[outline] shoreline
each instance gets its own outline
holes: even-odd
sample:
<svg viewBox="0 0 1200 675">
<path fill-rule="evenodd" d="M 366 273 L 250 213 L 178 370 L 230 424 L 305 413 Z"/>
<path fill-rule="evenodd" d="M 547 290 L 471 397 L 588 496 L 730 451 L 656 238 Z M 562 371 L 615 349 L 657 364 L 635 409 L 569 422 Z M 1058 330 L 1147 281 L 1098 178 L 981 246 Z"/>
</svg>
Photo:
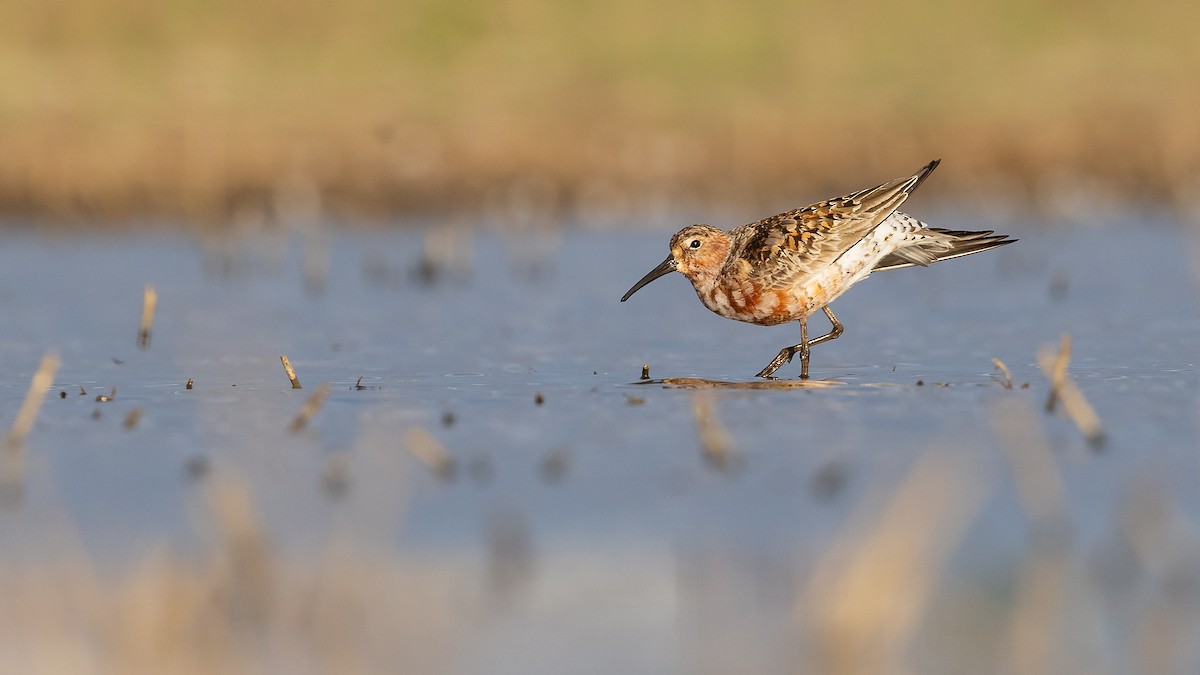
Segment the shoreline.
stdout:
<svg viewBox="0 0 1200 675">
<path fill-rule="evenodd" d="M 1163 210 L 1195 215 L 1200 197 L 1200 149 L 1171 133 L 1158 133 L 1156 145 L 1141 137 L 1106 137 L 1077 126 L 1072 134 L 1065 124 L 1026 131 L 941 127 L 946 131 L 916 130 L 899 134 L 883 129 L 806 127 L 802 133 L 752 133 L 747 128 L 691 133 L 641 129 L 600 135 L 588 129 L 543 134 L 508 134 L 480 140 L 454 137 L 438 130 L 339 129 L 304 135 L 206 131 L 192 133 L 152 132 L 114 148 L 106 139 L 82 138 L 68 151 L 41 150 L 43 143 L 5 143 L 9 150 L 0 160 L 0 218 L 55 224 L 136 219 L 182 219 L 208 227 L 246 218 L 281 220 L 321 217 L 362 218 L 480 213 L 499 219 L 563 219 L 601 213 L 632 217 L 667 210 L 768 209 L 784 204 L 798 206 L 899 176 L 938 156 L 945 167 L 920 195 L 933 200 L 1015 202 L 1033 211 L 1054 210 L 1062 201 L 1145 203 Z M 589 139 L 582 143 L 557 140 L 571 137 Z"/>
</svg>

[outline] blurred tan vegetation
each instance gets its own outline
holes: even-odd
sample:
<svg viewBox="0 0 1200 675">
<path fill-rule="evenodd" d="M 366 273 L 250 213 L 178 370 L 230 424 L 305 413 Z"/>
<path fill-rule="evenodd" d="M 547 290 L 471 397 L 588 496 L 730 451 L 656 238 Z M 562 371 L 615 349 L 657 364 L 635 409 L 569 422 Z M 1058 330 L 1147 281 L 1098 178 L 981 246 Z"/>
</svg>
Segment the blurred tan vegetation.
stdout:
<svg viewBox="0 0 1200 675">
<path fill-rule="evenodd" d="M 1200 5 L 1163 0 L 1144 3 L 984 0 L 976 3 L 784 1 L 667 3 L 529 0 L 348 0 L 344 2 L 75 0 L 32 3 L 7 0 L 0 5 L 0 212 L 62 220 L 168 215 L 215 223 L 250 214 L 276 218 L 294 202 L 348 216 L 534 205 L 549 218 L 579 212 L 639 213 L 647 204 L 746 203 L 815 197 L 900 175 L 937 156 L 948 161 L 931 193 L 1051 202 L 1064 191 L 1113 199 L 1152 199 L 1191 209 L 1200 201 L 1200 46 L 1194 38 Z"/>
<path fill-rule="evenodd" d="M 291 555 L 273 539 L 250 483 L 224 472 L 209 477 L 194 491 L 199 548 L 183 556 L 166 543 L 110 571 L 93 564 L 65 516 L 45 510 L 4 516 L 22 519 L 41 546 L 64 553 L 47 561 L 10 550 L 0 564 L 0 661 L 8 673 L 65 673 L 485 672 L 499 660 L 503 672 L 559 672 L 579 663 L 575 654 L 604 655 L 593 667 L 623 672 L 646 656 L 644 641 L 666 630 L 671 639 L 655 646 L 678 659 L 684 672 L 963 673 L 1196 672 L 1200 538 L 1178 490 L 1148 473 L 1131 482 L 1115 513 L 1081 514 L 1070 507 L 1063 475 L 1080 460 L 1051 449 L 1031 401 L 1012 398 L 994 403 L 989 417 L 1000 454 L 947 442 L 924 451 L 907 469 L 863 494 L 830 543 L 774 561 L 751 555 L 731 541 L 674 551 L 665 564 L 652 556 L 627 569 L 622 547 L 557 552 L 552 541 L 533 546 L 526 522 L 516 511 L 485 524 L 486 551 L 404 556 L 364 537 L 361 525 L 403 525 L 405 496 L 384 498 L 372 489 L 316 552 Z M 1026 541 L 969 576 L 954 570 L 953 559 L 1007 473 L 1028 528 Z M 393 487 L 404 470 L 387 447 L 344 456 L 359 477 Z M 713 414 L 714 399 L 697 399 L 700 454 L 716 470 L 700 417 Z M 1104 536 L 1087 544 L 1081 534 L 1095 525 Z M 532 640 L 513 624 L 537 632 Z"/>
</svg>

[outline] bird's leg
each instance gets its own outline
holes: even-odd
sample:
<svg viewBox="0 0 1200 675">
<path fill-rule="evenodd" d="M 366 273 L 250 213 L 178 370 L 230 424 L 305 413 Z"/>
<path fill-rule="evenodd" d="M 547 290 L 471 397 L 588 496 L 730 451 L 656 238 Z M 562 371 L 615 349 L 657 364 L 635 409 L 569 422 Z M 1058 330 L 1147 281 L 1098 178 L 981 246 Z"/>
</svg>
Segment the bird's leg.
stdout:
<svg viewBox="0 0 1200 675">
<path fill-rule="evenodd" d="M 808 379 L 811 346 L 836 339 L 842 335 L 845 328 L 826 305 L 822 310 L 830 321 L 832 328 L 830 332 L 809 341 L 808 336 L 806 318 L 800 318 L 801 330 L 801 340 L 800 344 L 783 348 L 771 363 L 766 366 L 757 376 L 766 378 L 770 378 L 780 367 L 790 362 L 798 351 L 801 357 L 801 379 Z"/>
<path fill-rule="evenodd" d="M 772 378 L 774 373 L 781 367 L 791 361 L 798 350 L 801 354 L 802 362 L 802 378 L 807 379 L 807 367 L 808 355 L 807 332 L 806 317 L 800 318 L 802 340 L 800 344 L 783 348 L 775 358 L 755 376 L 766 378 Z"/>
<path fill-rule="evenodd" d="M 827 305 L 821 308 L 830 321 L 832 326 L 831 332 L 813 339 L 809 343 L 809 347 L 825 342 L 834 340 L 841 336 L 844 332 L 844 327 L 831 311 Z"/>
<path fill-rule="evenodd" d="M 800 321 L 801 333 L 801 343 L 798 345 L 801 359 L 801 370 L 800 379 L 804 380 L 809 379 L 810 349 L 811 347 L 808 338 L 807 322 L 805 317 L 801 317 Z"/>
</svg>

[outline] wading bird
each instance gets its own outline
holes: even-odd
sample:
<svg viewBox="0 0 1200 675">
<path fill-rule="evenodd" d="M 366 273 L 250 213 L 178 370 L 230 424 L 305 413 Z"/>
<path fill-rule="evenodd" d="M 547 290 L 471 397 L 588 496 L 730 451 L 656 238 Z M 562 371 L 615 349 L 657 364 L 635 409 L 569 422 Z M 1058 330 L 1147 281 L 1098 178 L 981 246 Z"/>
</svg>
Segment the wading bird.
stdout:
<svg viewBox="0 0 1200 675">
<path fill-rule="evenodd" d="M 1017 241 L 988 231 L 958 231 L 932 227 L 897 209 L 941 162 L 935 159 L 912 176 L 899 178 L 868 189 L 803 207 L 725 232 L 709 225 L 685 226 L 670 239 L 670 255 L 634 285 L 621 299 L 622 303 L 649 282 L 676 270 L 689 279 L 704 306 L 723 317 L 766 326 L 799 321 L 801 343 L 786 347 L 756 376 L 769 378 L 799 352 L 802 380 L 809 377 L 810 347 L 838 338 L 844 330 L 828 304 L 873 272 L 929 264 L 996 248 Z M 807 318 L 821 309 L 833 325 L 830 332 L 809 340 Z"/>
</svg>

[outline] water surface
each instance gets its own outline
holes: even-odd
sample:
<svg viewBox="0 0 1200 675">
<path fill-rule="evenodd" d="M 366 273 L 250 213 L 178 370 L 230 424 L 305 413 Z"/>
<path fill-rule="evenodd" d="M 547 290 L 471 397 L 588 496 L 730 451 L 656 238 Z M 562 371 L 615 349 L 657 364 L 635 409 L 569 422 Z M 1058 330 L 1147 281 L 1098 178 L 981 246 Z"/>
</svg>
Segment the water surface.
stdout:
<svg viewBox="0 0 1200 675">
<path fill-rule="evenodd" d="M 948 500 L 964 517 L 945 521 L 946 553 L 925 552 L 937 582 L 912 640 L 918 664 L 952 672 L 974 653 L 1005 661 L 994 630 L 1014 606 L 1043 521 L 1022 482 L 1019 445 L 1046 459 L 1060 490 L 1051 520 L 1087 591 L 1064 606 L 1092 618 L 1096 634 L 1117 633 L 1101 651 L 1071 650 L 1136 663 L 1133 638 L 1121 632 L 1161 601 L 1154 567 L 1132 555 L 1127 526 L 1146 496 L 1194 539 L 1200 515 L 1198 438 L 1200 327 L 1195 240 L 1179 227 L 1147 224 L 1069 229 L 1011 226 L 1018 245 L 930 267 L 880 273 L 855 288 L 834 305 L 847 333 L 812 352 L 815 386 L 760 389 L 671 387 L 657 380 L 689 377 L 743 384 L 799 332 L 795 326 L 765 328 L 728 321 L 705 311 L 681 275 L 667 276 L 620 304 L 621 293 L 663 258 L 670 232 L 569 230 L 539 237 L 480 232 L 445 240 L 456 253 L 421 264 L 431 247 L 425 231 L 338 231 L 317 239 L 245 239 L 215 244 L 172 235 L 50 237 L 11 233 L 0 237 L 0 358 L 6 367 L 0 390 L 6 425 L 16 413 L 41 354 L 55 349 L 63 362 L 26 447 L 23 497 L 0 515 L 0 565 L 83 557 L 106 579 L 126 579 L 155 550 L 201 557 L 214 543 L 204 490 L 225 479 L 247 487 L 271 550 L 300 567 L 336 542 L 404 564 L 434 561 L 474 601 L 500 607 L 462 629 L 469 638 L 442 663 L 447 669 L 474 672 L 555 672 L 584 662 L 598 672 L 782 666 L 807 653 L 797 645 L 797 603 L 842 538 L 865 535 L 924 457 L 945 468 L 944 485 L 970 488 Z M 1042 411 L 1048 384 L 1035 365 L 1037 349 L 1073 337 L 1070 371 L 1106 426 L 1107 443 L 1091 448 L 1068 419 Z M 454 459 L 454 472 L 440 476 L 411 455 L 406 433 L 426 429 Z M 144 285 L 158 290 L 159 307 L 149 350 L 136 348 Z M 306 430 L 291 434 L 288 423 L 321 382 L 332 389 Z M 943 628 L 982 595 L 991 607 L 965 637 Z M 706 453 L 702 436 L 714 427 L 725 440 L 725 463 Z M 287 353 L 305 388 L 291 390 L 278 361 Z M 1011 391 L 994 381 L 993 357 L 1012 369 Z M 1129 605 L 1117 589 L 1148 587 Z M 1200 611 L 1194 595 L 1182 601 L 1184 614 Z M 124 422 L 135 407 L 142 413 L 132 430 Z M 656 382 L 638 382 L 645 363 Z M 779 372 L 795 379 L 798 362 Z"/>
</svg>

